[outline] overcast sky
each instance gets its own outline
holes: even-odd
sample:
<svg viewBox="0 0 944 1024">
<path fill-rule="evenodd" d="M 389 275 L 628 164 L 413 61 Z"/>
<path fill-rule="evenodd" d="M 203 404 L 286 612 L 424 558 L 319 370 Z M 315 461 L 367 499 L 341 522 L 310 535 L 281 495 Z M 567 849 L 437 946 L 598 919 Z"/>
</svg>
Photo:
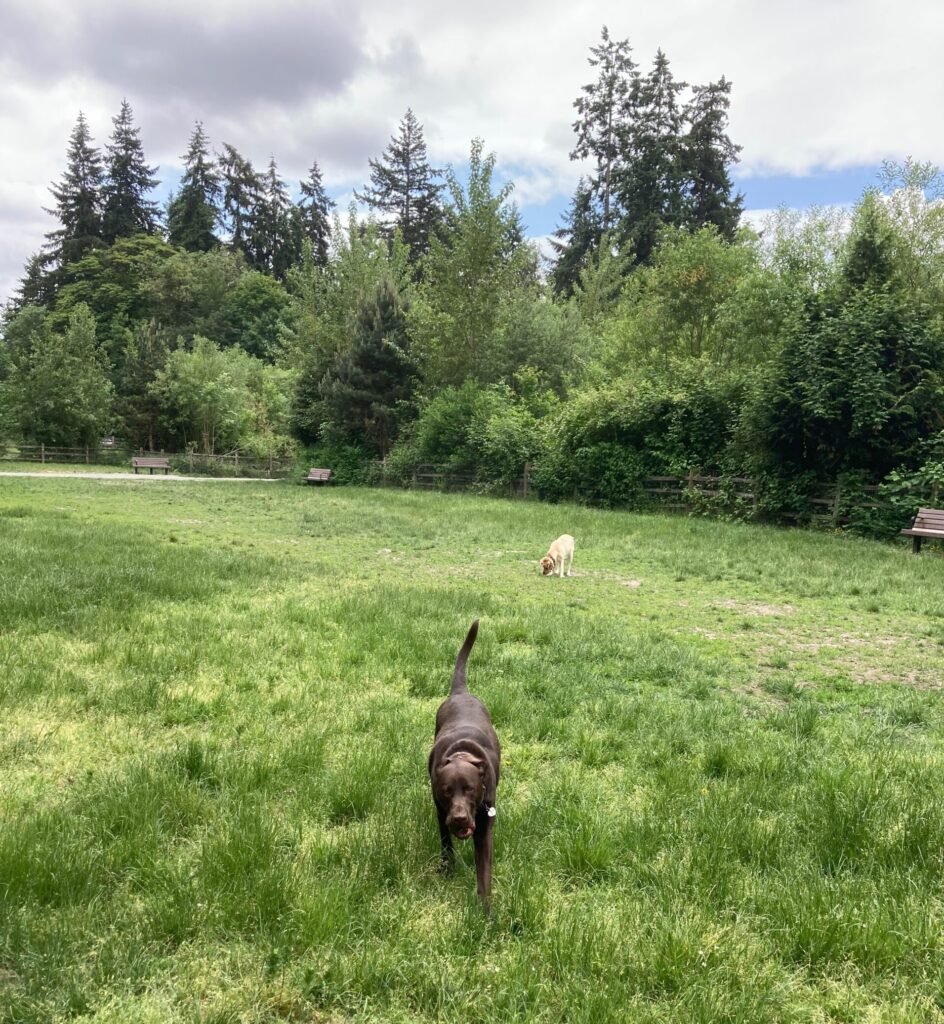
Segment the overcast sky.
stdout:
<svg viewBox="0 0 944 1024">
<path fill-rule="evenodd" d="M 531 236 L 544 236 L 558 223 L 580 171 L 571 161 L 573 100 L 593 74 L 585 61 L 605 22 L 613 38 L 629 38 L 637 61 L 648 66 L 658 46 L 667 52 L 677 79 L 703 84 L 724 75 L 733 82 L 730 136 L 744 148 L 737 178 L 751 209 L 854 201 L 884 158 L 914 157 L 944 165 L 944 75 L 940 72 L 944 7 L 938 0 L 799 0 L 777 5 L 750 0 L 663 0 L 658 4 L 605 3 L 600 0 L 480 0 L 476 5 L 350 0 L 346 3 L 222 0 L 207 2 L 115 0 L 0 0 L 0 302 L 11 292 L 26 260 L 56 223 L 41 210 L 51 202 L 47 186 L 62 175 L 69 133 L 81 108 L 99 145 L 104 146 L 123 96 L 131 102 L 149 162 L 158 164 L 165 189 L 177 180 L 193 121 L 200 118 L 214 147 L 226 140 L 262 168 L 272 154 L 292 188 L 317 158 L 331 194 L 343 198 L 366 181 L 368 158 L 380 155 L 408 105 L 423 123 L 432 163 L 462 165 L 475 135 L 497 154 L 501 171 L 516 182 L 515 194 Z"/>
</svg>

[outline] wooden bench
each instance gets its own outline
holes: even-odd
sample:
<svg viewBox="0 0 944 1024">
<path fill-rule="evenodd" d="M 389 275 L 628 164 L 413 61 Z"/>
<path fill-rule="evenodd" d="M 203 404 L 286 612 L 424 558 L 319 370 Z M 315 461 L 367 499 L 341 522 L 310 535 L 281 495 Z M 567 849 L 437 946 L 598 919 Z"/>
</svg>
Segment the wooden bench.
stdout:
<svg viewBox="0 0 944 1024">
<path fill-rule="evenodd" d="M 913 537 L 913 553 L 918 554 L 924 538 L 944 540 L 944 510 L 939 510 L 927 508 L 920 508 L 915 518 L 910 529 L 903 529 L 900 534 Z"/>
<path fill-rule="evenodd" d="M 140 469 L 148 469 L 152 476 L 155 469 L 163 469 L 166 476 L 170 468 L 169 460 L 165 457 L 152 457 L 132 457 L 132 466 L 136 475 Z"/>
<path fill-rule="evenodd" d="M 306 484 L 326 484 L 330 481 L 332 474 L 331 469 L 321 468 L 311 468 L 306 479 Z"/>
</svg>

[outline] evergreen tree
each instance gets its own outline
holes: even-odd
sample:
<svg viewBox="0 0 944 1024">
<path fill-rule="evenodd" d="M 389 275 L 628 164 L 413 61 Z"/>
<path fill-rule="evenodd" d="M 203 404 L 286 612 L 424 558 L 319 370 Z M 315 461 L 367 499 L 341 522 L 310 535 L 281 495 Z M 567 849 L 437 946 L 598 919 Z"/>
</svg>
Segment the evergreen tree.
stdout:
<svg viewBox="0 0 944 1024">
<path fill-rule="evenodd" d="M 598 248 L 602 235 L 602 219 L 598 205 L 594 198 L 592 184 L 581 177 L 563 224 L 552 233 L 551 245 L 557 257 L 550 277 L 556 294 L 566 297 L 572 294 L 583 270 L 593 258 Z"/>
<path fill-rule="evenodd" d="M 808 293 L 800 314 L 793 317 L 785 343 L 760 396 L 754 426 L 770 465 L 787 477 L 805 475 L 824 481 L 834 481 L 839 473 L 856 472 L 875 480 L 913 459 L 923 443 L 941 429 L 941 397 L 944 378 L 944 340 L 939 319 L 898 275 L 895 260 L 896 239 L 886 211 L 875 193 L 866 195 L 855 213 L 842 264 L 834 282 L 820 291 Z"/>
<path fill-rule="evenodd" d="M 317 266 L 325 267 L 328 262 L 331 227 L 331 212 L 335 205 L 327 196 L 324 190 L 320 168 L 316 160 L 312 165 L 308 178 L 300 183 L 302 199 L 297 203 L 301 218 L 303 237 L 311 243 L 313 258 Z"/>
<path fill-rule="evenodd" d="M 219 163 L 223 184 L 222 202 L 225 226 L 229 233 L 231 247 L 244 253 L 252 266 L 256 266 L 253 245 L 255 234 L 254 220 L 263 194 L 262 181 L 249 162 L 230 144 L 224 143 Z"/>
<path fill-rule="evenodd" d="M 280 177 L 274 158 L 270 158 L 268 169 L 262 179 L 258 201 L 253 213 L 251 238 L 249 251 L 250 261 L 255 268 L 282 279 L 289 268 L 301 258 L 301 241 L 300 222 L 293 215 L 294 209 L 284 182 Z"/>
<path fill-rule="evenodd" d="M 729 169 L 737 160 L 741 147 L 734 145 L 727 133 L 731 84 L 723 77 L 717 82 L 694 88 L 692 100 L 686 105 L 684 114 L 688 129 L 683 141 L 683 152 L 686 200 L 685 220 L 689 226 L 696 229 L 708 225 L 717 227 L 722 237 L 732 242 L 736 232 L 743 205 L 743 195 L 734 195 Z"/>
<path fill-rule="evenodd" d="M 384 459 L 395 438 L 402 406 L 412 398 L 416 370 L 409 357 L 405 309 L 391 278 L 382 278 L 372 296 L 362 304 L 358 314 L 353 347 L 350 352 L 341 355 L 335 365 L 324 377 L 320 389 L 329 424 L 345 437 L 368 444 Z"/>
<path fill-rule="evenodd" d="M 597 80 L 582 87 L 583 94 L 573 103 L 580 117 L 572 124 L 578 140 L 570 159 L 594 158 L 596 165 L 596 177 L 591 179 L 591 192 L 600 204 L 602 232 L 611 230 L 617 213 L 613 202 L 614 182 L 624 156 L 623 149 L 627 119 L 630 115 L 638 74 L 630 55 L 631 51 L 628 40 L 610 40 L 608 29 L 603 26 L 600 45 L 591 48 L 590 66 L 599 69 Z"/>
<path fill-rule="evenodd" d="M 159 228 L 159 210 L 157 204 L 145 198 L 159 183 L 153 176 L 158 168 L 147 165 L 139 135 L 139 129 L 134 126 L 133 111 L 127 100 L 123 98 L 119 112 L 113 120 L 114 128 L 110 142 L 106 148 L 107 159 L 103 197 L 102 235 L 108 245 L 118 238 L 141 232 L 153 235 Z"/>
<path fill-rule="evenodd" d="M 623 216 L 620 235 L 633 246 L 637 262 L 648 263 L 656 246 L 659 232 L 664 225 L 677 226 L 683 222 L 684 208 L 683 198 L 684 176 L 682 141 L 683 115 L 677 97 L 686 84 L 674 81 L 667 56 L 659 49 L 649 74 L 640 78 L 633 99 L 633 114 L 624 133 L 625 164 L 620 168 L 617 185 Z"/>
<path fill-rule="evenodd" d="M 50 264 L 55 267 L 53 289 L 62 282 L 64 267 L 79 259 L 91 248 L 102 245 L 102 190 L 103 173 L 100 151 L 94 147 L 84 114 L 80 112 L 70 137 L 66 171 L 61 182 L 49 188 L 56 202 L 55 208 L 47 211 L 60 221 L 60 227 L 46 236 L 48 240 L 47 252 Z"/>
<path fill-rule="evenodd" d="M 398 137 L 393 137 L 380 160 L 370 159 L 371 183 L 362 193 L 355 193 L 357 199 L 393 218 L 391 227 L 398 227 L 410 251 L 411 261 L 415 263 L 427 252 L 430 237 L 435 231 L 441 217 L 439 197 L 443 187 L 433 180 L 442 173 L 428 165 L 423 129 L 409 108 L 400 123 Z"/>
<path fill-rule="evenodd" d="M 218 203 L 221 191 L 219 174 L 209 156 L 209 151 L 202 124 L 197 121 L 191 135 L 187 154 L 183 157 L 185 170 L 178 193 L 170 200 L 167 217 L 169 240 L 174 246 L 191 251 L 209 251 L 220 244 L 214 230 L 220 218 Z"/>
<path fill-rule="evenodd" d="M 152 386 L 163 368 L 172 349 L 172 335 L 154 321 L 138 322 L 122 354 L 118 410 L 123 420 L 125 434 L 132 445 L 152 451 L 157 447 L 163 447 L 167 439 L 161 429 L 161 404 Z"/>
<path fill-rule="evenodd" d="M 877 193 L 871 191 L 866 193 L 858 207 L 847 245 L 840 280 L 847 294 L 868 287 L 877 290 L 892 286 L 895 276 L 894 254 L 895 238 L 887 217 L 881 207 Z"/>
<path fill-rule="evenodd" d="M 28 260 L 17 290 L 11 303 L 15 312 L 29 305 L 51 306 L 55 298 L 55 278 L 50 269 L 52 259 L 50 254 L 41 251 L 36 253 Z"/>
</svg>

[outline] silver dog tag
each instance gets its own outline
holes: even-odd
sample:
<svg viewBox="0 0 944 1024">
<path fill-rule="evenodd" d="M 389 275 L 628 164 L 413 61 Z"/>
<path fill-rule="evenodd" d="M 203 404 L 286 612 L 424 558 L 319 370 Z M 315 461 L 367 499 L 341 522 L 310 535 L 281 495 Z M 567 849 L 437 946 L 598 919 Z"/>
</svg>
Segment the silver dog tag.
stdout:
<svg viewBox="0 0 944 1024">
<path fill-rule="evenodd" d="M 492 806 L 488 808 L 487 815 L 490 818 L 494 818 L 497 813 L 496 806 Z"/>
</svg>

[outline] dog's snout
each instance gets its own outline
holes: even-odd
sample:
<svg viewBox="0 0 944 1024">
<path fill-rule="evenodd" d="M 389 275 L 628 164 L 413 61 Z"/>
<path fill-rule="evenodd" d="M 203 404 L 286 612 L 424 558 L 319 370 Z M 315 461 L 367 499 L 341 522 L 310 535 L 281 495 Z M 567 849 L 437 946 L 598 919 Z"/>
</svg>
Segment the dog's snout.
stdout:
<svg viewBox="0 0 944 1024">
<path fill-rule="evenodd" d="M 451 811 L 447 817 L 446 824 L 450 831 L 459 838 L 467 838 L 474 830 L 474 819 L 468 812 L 466 808 Z"/>
</svg>

